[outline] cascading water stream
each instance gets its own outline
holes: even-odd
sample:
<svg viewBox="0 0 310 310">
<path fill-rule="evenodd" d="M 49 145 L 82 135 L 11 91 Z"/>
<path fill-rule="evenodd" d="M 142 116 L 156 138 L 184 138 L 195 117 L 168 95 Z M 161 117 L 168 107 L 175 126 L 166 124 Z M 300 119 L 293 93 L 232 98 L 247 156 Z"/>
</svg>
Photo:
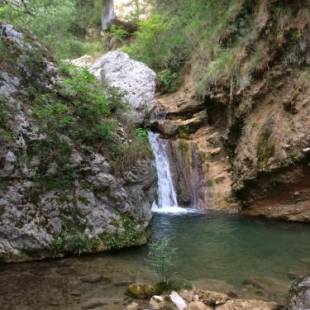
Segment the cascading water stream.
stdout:
<svg viewBox="0 0 310 310">
<path fill-rule="evenodd" d="M 154 155 L 158 179 L 158 202 L 153 204 L 153 211 L 159 213 L 171 213 L 176 214 L 193 212 L 193 209 L 188 209 L 179 207 L 176 193 L 171 172 L 169 160 L 167 152 L 167 142 L 159 137 L 159 134 L 149 132 L 149 141 Z"/>
<path fill-rule="evenodd" d="M 115 15 L 114 4 L 114 0 L 107 0 L 104 6 L 103 13 L 101 19 L 102 29 L 103 31 L 107 30 L 113 20 L 116 16 Z"/>
</svg>

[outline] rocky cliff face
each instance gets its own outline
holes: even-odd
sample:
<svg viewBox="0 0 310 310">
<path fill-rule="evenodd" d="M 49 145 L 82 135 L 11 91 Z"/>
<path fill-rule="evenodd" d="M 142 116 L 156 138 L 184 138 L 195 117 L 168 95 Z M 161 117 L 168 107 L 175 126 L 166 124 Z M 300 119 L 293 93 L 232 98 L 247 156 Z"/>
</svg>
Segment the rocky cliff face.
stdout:
<svg viewBox="0 0 310 310">
<path fill-rule="evenodd" d="M 148 224 L 151 218 L 151 205 L 154 199 L 154 188 L 155 176 L 149 155 L 139 156 L 130 164 L 122 164 L 121 174 L 117 166 L 121 165 L 104 144 L 96 140 L 87 146 L 73 139 L 69 130 L 52 134 L 44 124 L 40 124 L 35 117 L 33 109 L 38 98 L 48 98 L 51 94 L 65 105 L 75 105 L 75 96 L 59 94 L 58 84 L 63 78 L 50 57 L 48 51 L 29 35 L 17 31 L 10 25 L 0 24 L 1 55 L 0 66 L 0 204 L 0 259 L 6 261 L 19 261 L 87 252 L 95 252 L 141 244 L 146 241 Z M 121 123 L 117 123 L 116 128 L 117 135 L 112 139 L 117 139 L 122 146 L 126 147 L 130 138 L 126 129 Z M 87 120 L 80 118 L 80 125 L 87 127 L 90 133 L 94 124 L 87 124 Z M 59 105 L 61 119 L 66 110 L 61 110 Z"/>
<path fill-rule="evenodd" d="M 235 26 L 241 19 L 245 21 L 249 32 L 238 52 L 239 62 L 238 75 L 223 72 L 217 80 L 208 84 L 203 95 L 198 97 L 194 84 L 198 82 L 191 67 L 188 71 L 181 90 L 175 94 L 162 97 L 159 111 L 167 111 L 167 120 L 163 122 L 155 122 L 154 127 L 167 137 L 182 138 L 200 147 L 203 160 L 202 166 L 204 178 L 200 183 L 205 184 L 201 192 L 210 192 L 204 199 L 206 207 L 235 209 L 237 201 L 243 213 L 282 219 L 310 222 L 310 194 L 309 177 L 310 135 L 309 66 L 310 58 L 309 5 L 304 1 L 287 1 L 280 3 L 260 0 L 260 1 L 243 1 L 242 9 L 231 22 L 231 26 L 219 39 L 223 48 L 234 46 L 238 34 Z"/>
</svg>

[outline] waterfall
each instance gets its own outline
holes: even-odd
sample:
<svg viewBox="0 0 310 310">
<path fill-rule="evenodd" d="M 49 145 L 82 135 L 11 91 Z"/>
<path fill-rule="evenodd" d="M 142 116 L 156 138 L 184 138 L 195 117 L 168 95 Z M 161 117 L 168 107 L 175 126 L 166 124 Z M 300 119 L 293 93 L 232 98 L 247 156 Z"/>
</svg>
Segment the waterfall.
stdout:
<svg viewBox="0 0 310 310">
<path fill-rule="evenodd" d="M 115 18 L 114 1 L 115 0 L 106 0 L 104 7 L 102 16 L 101 18 L 102 30 L 107 30 L 111 23 Z"/>
<path fill-rule="evenodd" d="M 177 200 L 177 197 L 175 189 L 171 172 L 169 160 L 167 152 L 167 142 L 159 137 L 159 135 L 151 132 L 149 132 L 149 140 L 155 159 L 155 163 L 157 172 L 158 180 L 158 201 L 153 206 L 153 211 L 160 213 L 185 213 L 192 212 L 192 209 L 187 209 L 179 207 Z"/>
</svg>

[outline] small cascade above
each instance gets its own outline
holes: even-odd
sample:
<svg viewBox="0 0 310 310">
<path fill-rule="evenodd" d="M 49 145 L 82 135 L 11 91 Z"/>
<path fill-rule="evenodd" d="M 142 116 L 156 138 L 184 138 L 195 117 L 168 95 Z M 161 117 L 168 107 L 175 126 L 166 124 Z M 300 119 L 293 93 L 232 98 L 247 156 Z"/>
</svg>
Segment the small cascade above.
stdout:
<svg viewBox="0 0 310 310">
<path fill-rule="evenodd" d="M 158 198 L 157 202 L 154 202 L 153 211 L 159 213 L 166 213 L 179 214 L 193 212 L 193 209 L 183 208 L 178 205 L 177 195 L 176 192 L 172 176 L 171 171 L 168 154 L 167 153 L 167 141 L 160 138 L 159 134 L 149 132 L 149 139 L 150 143 L 155 159 L 155 163 L 157 172 L 158 180 Z"/>
</svg>

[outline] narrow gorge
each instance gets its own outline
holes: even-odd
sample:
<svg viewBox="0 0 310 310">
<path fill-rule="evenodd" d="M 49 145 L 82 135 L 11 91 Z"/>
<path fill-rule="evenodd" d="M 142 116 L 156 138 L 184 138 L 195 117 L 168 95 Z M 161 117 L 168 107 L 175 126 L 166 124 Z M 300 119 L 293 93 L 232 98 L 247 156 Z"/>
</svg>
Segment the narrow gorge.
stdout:
<svg viewBox="0 0 310 310">
<path fill-rule="evenodd" d="M 4 310 L 259 310 L 308 310 L 310 305 L 310 0 L 196 0 L 63 0 L 9 1 L 0 1 L 0 277 L 0 308 Z"/>
</svg>

